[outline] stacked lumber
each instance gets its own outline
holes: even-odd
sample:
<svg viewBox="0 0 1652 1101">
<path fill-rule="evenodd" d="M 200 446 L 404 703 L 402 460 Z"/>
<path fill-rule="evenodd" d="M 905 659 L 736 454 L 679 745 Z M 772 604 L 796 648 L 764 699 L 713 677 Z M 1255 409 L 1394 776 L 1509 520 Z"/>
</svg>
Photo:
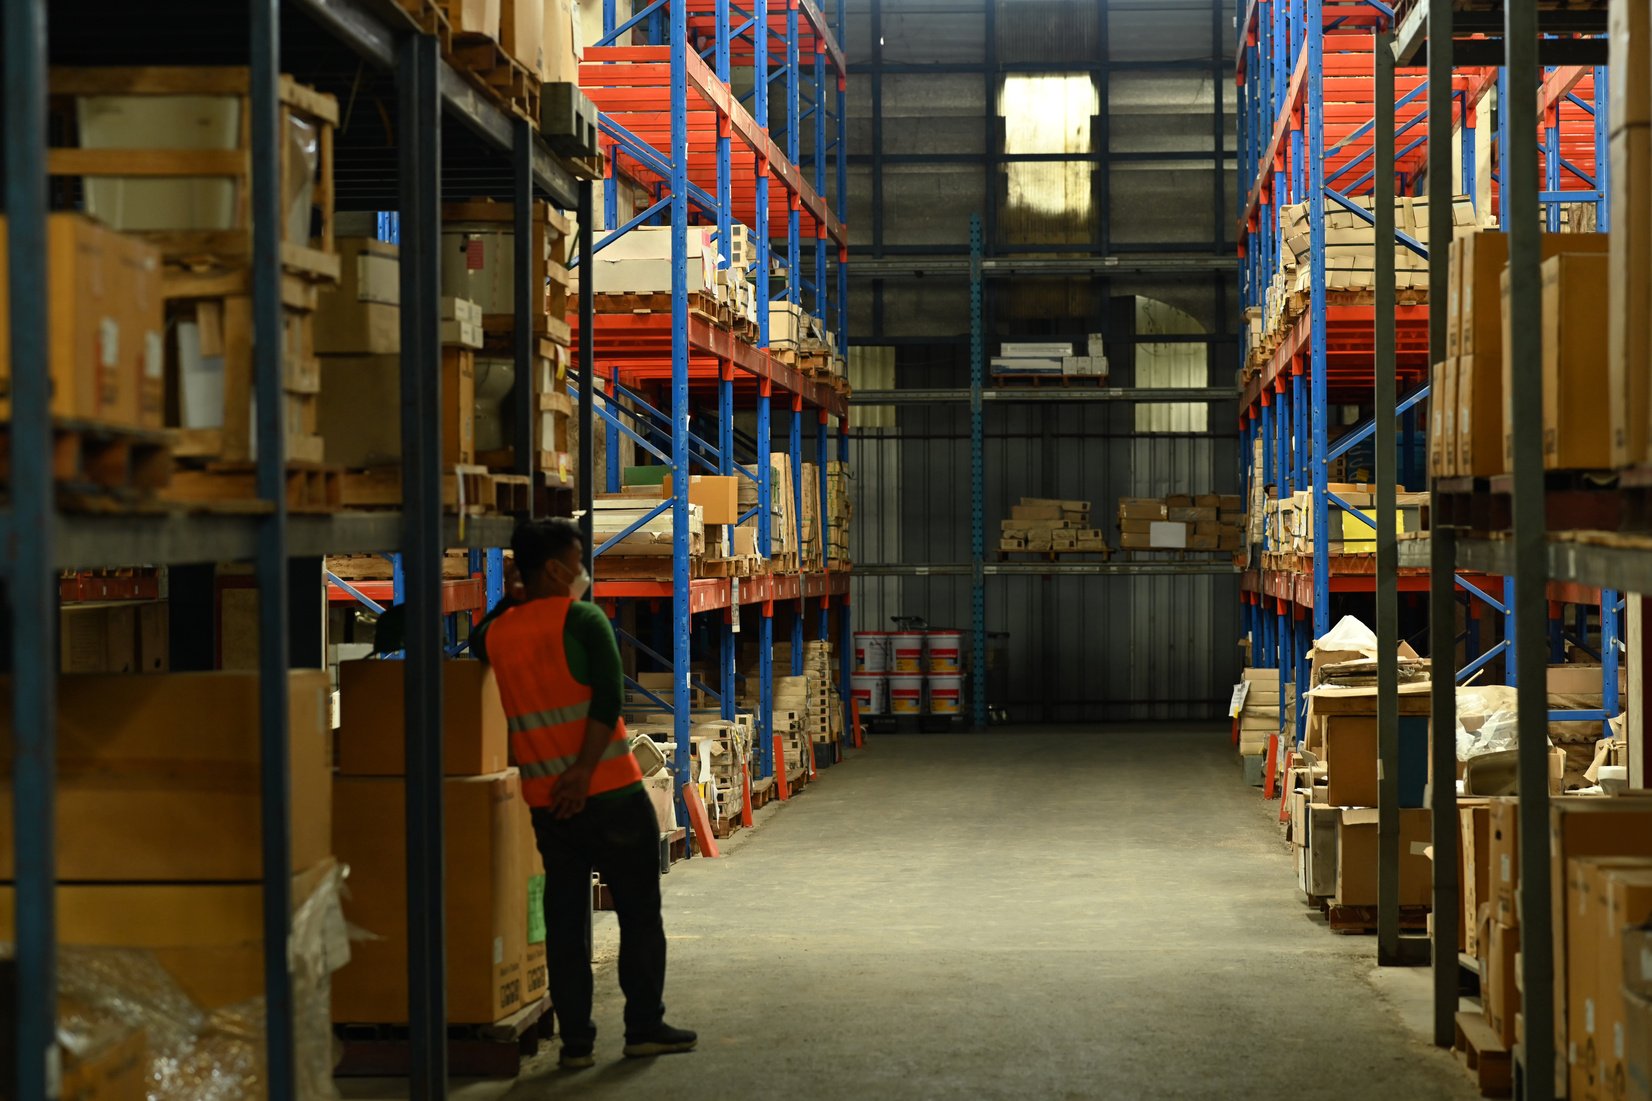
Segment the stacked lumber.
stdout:
<svg viewBox="0 0 1652 1101">
<path fill-rule="evenodd" d="M 1011 517 L 1001 521 L 1000 551 L 1054 553 L 1109 553 L 1104 532 L 1091 526 L 1091 505 L 1090 501 L 1023 497 L 1011 510 Z"/>
<path fill-rule="evenodd" d="M 1368 483 L 1327 483 L 1327 491 L 1353 507 L 1353 512 L 1331 503 L 1326 505 L 1328 554 L 1334 556 L 1374 555 L 1376 551 L 1375 504 L 1374 487 Z M 1299 491 L 1275 502 L 1274 548 L 1277 552 L 1312 557 L 1315 553 L 1315 534 L 1311 491 Z M 1397 534 L 1427 531 L 1428 493 L 1406 493 L 1401 486 L 1396 495 L 1395 530 Z"/>
<path fill-rule="evenodd" d="M 639 525 L 661 502 L 657 494 L 647 496 L 636 493 L 599 494 L 594 501 L 592 539 L 599 547 L 615 539 L 619 540 L 595 560 L 597 578 L 672 580 L 674 536 L 673 509 L 668 507 Z M 705 528 L 701 506 L 689 504 L 689 551 L 692 571 L 705 555 Z M 635 523 L 636 529 L 625 534 Z"/>
<path fill-rule="evenodd" d="M 1243 545 L 1245 524 L 1244 499 L 1238 495 L 1201 494 L 1196 496 L 1180 494 L 1159 498 L 1120 498 L 1117 511 L 1121 548 L 1133 550 L 1239 551 Z"/>
<path fill-rule="evenodd" d="M 828 528 L 827 565 L 834 569 L 846 568 L 851 560 L 849 527 L 852 514 L 852 506 L 849 494 L 850 476 L 848 463 L 833 460 L 827 464 L 828 490 Z"/>
</svg>

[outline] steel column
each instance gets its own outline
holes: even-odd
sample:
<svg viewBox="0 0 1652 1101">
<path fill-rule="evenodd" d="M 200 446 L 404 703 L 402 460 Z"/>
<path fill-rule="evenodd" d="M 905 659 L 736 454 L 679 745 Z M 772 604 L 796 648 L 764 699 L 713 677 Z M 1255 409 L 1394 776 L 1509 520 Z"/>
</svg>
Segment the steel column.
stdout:
<svg viewBox="0 0 1652 1101">
<path fill-rule="evenodd" d="M 1310 227 L 1310 318 L 1311 454 L 1309 458 L 1312 483 L 1311 503 L 1314 533 L 1314 591 L 1313 630 L 1315 639 L 1324 635 L 1330 626 L 1328 511 L 1326 494 L 1328 437 L 1326 264 L 1324 163 L 1323 8 L 1318 2 L 1305 5 L 1303 29 L 1307 59 L 1304 86 L 1306 141 L 1306 185 Z"/>
<path fill-rule="evenodd" d="M 971 557 L 972 578 L 971 587 L 972 647 L 973 668 L 971 713 L 974 728 L 985 728 L 987 717 L 985 661 L 986 644 L 984 496 L 985 492 L 983 391 L 985 362 L 981 267 L 983 248 L 982 224 L 979 216 L 972 216 L 970 223 L 971 271 L 970 288 L 970 323 Z"/>
<path fill-rule="evenodd" d="M 593 290 L 594 279 L 582 278 L 579 282 L 577 305 L 579 320 L 578 370 L 580 379 L 578 479 L 578 495 L 581 514 L 580 525 L 587 573 L 594 575 L 594 509 L 595 411 L 598 388 L 594 356 L 595 326 Z M 577 251 L 582 263 L 589 264 L 593 246 L 593 181 L 581 180 L 577 200 Z M 618 433 L 609 432 L 611 444 L 617 445 Z M 618 464 L 610 462 L 609 468 L 612 472 Z"/>
<path fill-rule="evenodd" d="M 671 5 L 669 44 L 670 66 L 670 190 L 672 275 L 671 445 L 673 540 L 672 654 L 675 793 L 681 820 L 688 823 L 681 791 L 691 782 L 690 603 L 689 489 L 690 485 L 689 435 L 687 254 L 688 198 L 687 28 L 685 4 Z"/>
<path fill-rule="evenodd" d="M 408 965 L 412 1096 L 415 1101 L 434 1101 L 447 1095 L 442 727 L 442 504 L 439 300 L 440 202 L 440 116 L 438 92 L 438 43 L 434 37 L 409 33 L 398 43 L 400 212 L 401 358 L 404 530 L 401 549 L 406 589 L 406 667 L 405 672 Z"/>
</svg>

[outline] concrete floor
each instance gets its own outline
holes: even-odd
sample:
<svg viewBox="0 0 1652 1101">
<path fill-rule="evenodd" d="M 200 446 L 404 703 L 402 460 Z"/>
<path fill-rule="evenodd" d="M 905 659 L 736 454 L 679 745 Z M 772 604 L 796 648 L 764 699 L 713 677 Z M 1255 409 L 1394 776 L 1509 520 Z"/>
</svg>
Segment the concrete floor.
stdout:
<svg viewBox="0 0 1652 1101">
<path fill-rule="evenodd" d="M 1464 1072 L 1411 1028 L 1426 1022 L 1427 972 L 1375 974 L 1373 938 L 1335 936 L 1295 898 L 1289 853 L 1255 789 L 1242 786 L 1224 733 L 1162 730 L 1055 733 L 1000 731 L 989 736 L 881 737 L 730 845 L 724 858 L 678 864 L 664 882 L 670 953 L 668 1020 L 701 1032 L 699 1052 L 642 1063 L 621 1060 L 621 1004 L 610 963 L 598 975 L 599 1066 L 573 1075 L 556 1072 L 550 1048 L 508 1092 L 509 1098 L 661 1096 L 683 1101 L 921 1098 L 1108 1099 L 1163 1098 L 1467 1098 L 1475 1095 Z M 612 921 L 601 927 L 602 955 L 612 957 Z M 478 1098 L 507 1092 L 495 1083 L 468 1093 Z M 381 1097 L 361 1083 L 350 1094 Z"/>
</svg>

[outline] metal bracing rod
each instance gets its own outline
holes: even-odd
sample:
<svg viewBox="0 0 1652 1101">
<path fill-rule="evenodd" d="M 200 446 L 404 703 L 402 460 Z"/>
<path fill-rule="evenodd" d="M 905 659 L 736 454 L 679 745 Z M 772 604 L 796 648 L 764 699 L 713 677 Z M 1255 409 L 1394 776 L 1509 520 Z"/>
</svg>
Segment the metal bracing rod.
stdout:
<svg viewBox="0 0 1652 1101">
<path fill-rule="evenodd" d="M 587 574 L 594 574 L 594 528 L 595 410 L 598 391 L 594 361 L 595 320 L 594 313 L 594 280 L 582 278 L 579 282 L 577 305 L 579 320 L 578 370 L 579 374 L 579 450 L 577 458 L 578 495 L 581 513 L 580 524 Z M 578 186 L 577 246 L 581 256 L 591 254 L 593 233 L 593 181 L 581 180 Z"/>
<path fill-rule="evenodd" d="M 604 0 L 604 17 L 605 35 L 594 45 L 599 46 L 607 46 L 615 44 L 620 35 L 627 33 L 648 19 L 665 6 L 666 0 L 654 0 L 618 27 L 611 26 L 616 15 L 613 6 L 613 0 Z"/>
<path fill-rule="evenodd" d="M 410 1089 L 414 1101 L 434 1101 L 447 1095 L 442 734 L 442 635 L 441 590 L 443 553 L 439 302 L 440 198 L 440 116 L 438 92 L 438 43 L 432 35 L 408 34 L 398 45 L 400 217 L 401 361 L 404 529 L 402 547 L 407 609 L 405 658 L 407 893 L 410 1048 Z"/>
<path fill-rule="evenodd" d="M 1507 98 L 1499 103 L 1510 141 L 1521 146 L 1505 151 L 1507 168 L 1502 185 L 1509 241 L 1509 301 L 1511 313 L 1527 331 L 1512 342 L 1509 364 L 1512 445 L 1512 476 L 1514 666 L 1517 672 L 1519 831 L 1528 839 L 1545 837 L 1548 829 L 1546 683 L 1544 639 L 1547 564 L 1542 436 L 1544 423 L 1541 378 L 1542 334 L 1534 320 L 1541 316 L 1537 159 L 1532 144 L 1537 128 L 1536 108 L 1539 73 L 1536 0 L 1511 0 L 1504 6 Z M 1552 914 L 1548 847 L 1538 844 L 1524 844 L 1520 850 L 1525 1074 L 1523 1080 L 1525 1101 L 1545 1101 L 1555 1095 Z"/>
<path fill-rule="evenodd" d="M 1332 461 L 1343 456 L 1366 439 L 1370 438 L 1377 424 L 1374 418 L 1363 423 L 1351 432 L 1340 438 L 1327 454 L 1327 459 Z M 1410 410 L 1430 396 L 1430 387 L 1426 384 L 1399 402 L 1395 409 L 1396 414 L 1402 414 Z"/>
<path fill-rule="evenodd" d="M 1376 219 L 1373 212 L 1365 210 L 1340 191 L 1327 187 L 1325 191 L 1326 196 L 1370 225 L 1376 226 Z M 1408 248 L 1424 260 L 1428 259 L 1428 249 L 1409 235 L 1398 231 L 1393 231 L 1383 238 L 1389 237 Z M 1390 194 L 1392 191 L 1392 184 L 1390 184 Z"/>
<path fill-rule="evenodd" d="M 606 553 L 616 544 L 620 542 L 660 515 L 668 508 L 672 507 L 676 493 L 673 492 L 672 498 L 666 499 L 618 533 L 601 544 L 594 552 L 594 556 L 600 556 Z"/>
<path fill-rule="evenodd" d="M 252 159 L 251 214 L 253 228 L 252 309 L 254 331 L 263 335 L 253 346 L 257 491 L 268 508 L 260 520 L 254 570 L 259 596 L 260 821 L 263 881 L 262 902 L 267 1074 L 270 1097 L 292 1096 L 296 1086 L 292 977 L 288 951 L 292 916 L 291 879 L 289 700 L 286 666 L 289 653 L 287 531 L 285 472 L 286 409 L 281 253 L 284 146 L 279 90 L 281 75 L 279 0 L 252 0 L 250 15 L 250 135 Z"/>
<path fill-rule="evenodd" d="M 6 582 L 13 666 L 11 716 L 14 739 L 12 770 L 16 945 L 15 1005 L 0 1005 L 1 1026 L 15 1032 L 15 1097 L 23 1101 L 43 1101 L 57 1092 L 55 886 L 56 678 L 58 619 L 54 537 L 56 530 L 48 363 L 46 122 L 47 110 L 46 5 L 43 0 L 13 0 L 3 5 L 4 79 L 4 197 L 8 228 L 7 253 L 10 363 L 12 367 L 10 506 L 12 531 L 20 533 Z"/>
<path fill-rule="evenodd" d="M 1307 145 L 1305 190 L 1309 205 L 1310 237 L 1310 366 L 1312 435 L 1311 465 L 1314 538 L 1314 638 L 1322 637 L 1330 628 L 1328 513 L 1326 500 L 1328 432 L 1325 235 L 1324 134 L 1322 6 L 1316 4 L 1304 5 L 1302 31 L 1307 64 L 1304 83 L 1305 125 Z"/>
<path fill-rule="evenodd" d="M 630 231 L 644 224 L 665 210 L 671 204 L 668 196 L 657 201 L 619 228 L 605 235 L 592 246 L 591 255 L 599 252 Z M 578 268 L 586 253 L 582 247 L 578 254 L 570 259 L 567 266 L 570 270 Z"/>
</svg>

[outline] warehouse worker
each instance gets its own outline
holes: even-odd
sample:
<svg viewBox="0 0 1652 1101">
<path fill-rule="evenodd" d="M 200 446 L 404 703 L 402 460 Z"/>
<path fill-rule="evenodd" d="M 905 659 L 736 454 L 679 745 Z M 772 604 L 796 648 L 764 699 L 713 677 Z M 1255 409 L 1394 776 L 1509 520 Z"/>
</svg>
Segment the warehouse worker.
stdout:
<svg viewBox="0 0 1652 1101">
<path fill-rule="evenodd" d="M 584 567 L 581 531 L 570 519 L 521 522 L 512 536 L 515 571 L 511 596 L 482 624 L 473 646 L 495 671 L 509 727 L 512 750 L 546 870 L 545 895 L 548 983 L 562 1035 L 560 1065 L 567 1070 L 593 1066 L 596 1027 L 591 1018 L 593 993 L 590 910 L 592 869 L 600 872 L 611 893 L 620 926 L 619 982 L 626 999 L 624 1056 L 635 1058 L 693 1050 L 696 1033 L 671 1027 L 662 1020 L 666 949 L 661 910 L 658 821 L 622 721 L 623 673 L 613 629 L 602 609 L 583 599 L 592 581 Z"/>
</svg>

